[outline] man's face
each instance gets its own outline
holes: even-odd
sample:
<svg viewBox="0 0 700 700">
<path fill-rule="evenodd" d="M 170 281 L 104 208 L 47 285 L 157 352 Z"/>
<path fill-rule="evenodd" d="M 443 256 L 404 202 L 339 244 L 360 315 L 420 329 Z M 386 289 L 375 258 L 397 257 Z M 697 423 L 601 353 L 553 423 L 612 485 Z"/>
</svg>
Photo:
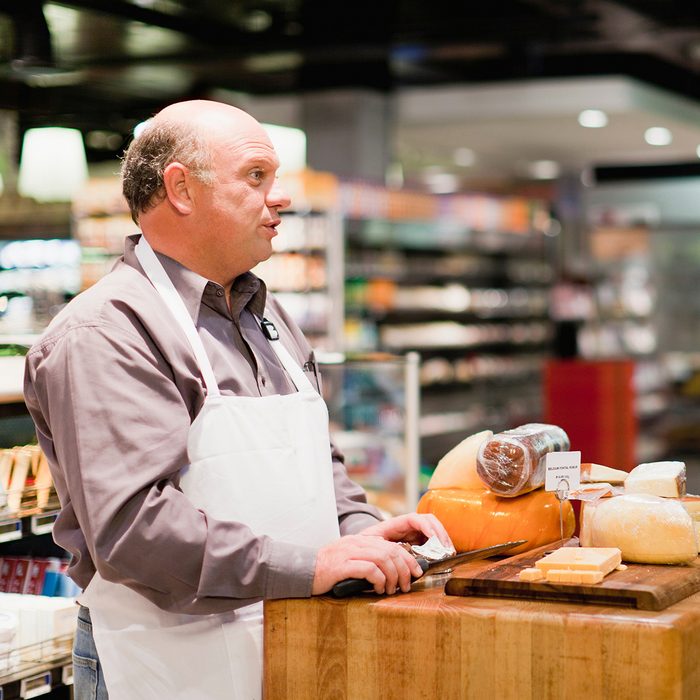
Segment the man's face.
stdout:
<svg viewBox="0 0 700 700">
<path fill-rule="evenodd" d="M 196 188 L 196 206 L 203 243 L 209 247 L 213 267 L 221 271 L 220 279 L 232 279 L 270 257 L 272 250 L 272 240 L 277 234 L 276 228 L 280 221 L 278 212 L 290 205 L 289 197 L 282 191 L 276 178 L 276 173 L 279 163 L 273 147 L 262 127 L 252 122 L 249 128 L 237 131 L 235 138 L 218 137 L 212 140 L 212 184 L 198 184 Z"/>
</svg>

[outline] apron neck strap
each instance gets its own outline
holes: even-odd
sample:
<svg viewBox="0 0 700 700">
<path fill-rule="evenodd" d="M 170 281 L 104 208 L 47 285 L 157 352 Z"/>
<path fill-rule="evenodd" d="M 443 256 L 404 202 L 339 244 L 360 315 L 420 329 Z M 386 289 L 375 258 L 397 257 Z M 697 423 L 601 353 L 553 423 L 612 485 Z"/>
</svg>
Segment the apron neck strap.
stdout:
<svg viewBox="0 0 700 700">
<path fill-rule="evenodd" d="M 194 353 L 206 388 L 207 396 L 215 396 L 220 394 L 212 367 L 193 321 L 181 297 L 143 234 L 135 248 L 135 254 L 148 278 L 159 294 L 184 332 Z"/>
</svg>

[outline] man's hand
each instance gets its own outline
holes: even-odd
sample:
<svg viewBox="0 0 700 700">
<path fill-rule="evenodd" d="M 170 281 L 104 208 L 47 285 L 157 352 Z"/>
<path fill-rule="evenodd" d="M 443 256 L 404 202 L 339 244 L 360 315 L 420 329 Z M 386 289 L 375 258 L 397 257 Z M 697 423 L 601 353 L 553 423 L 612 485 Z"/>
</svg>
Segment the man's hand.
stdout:
<svg viewBox="0 0 700 700">
<path fill-rule="evenodd" d="M 406 542 L 410 544 L 422 544 L 432 536 L 437 536 L 442 545 L 448 548 L 453 548 L 451 540 L 442 523 L 433 514 L 424 514 L 411 513 L 394 517 L 371 526 L 361 531 L 360 534 L 380 537 L 384 539 L 396 542 Z"/>
<path fill-rule="evenodd" d="M 407 593 L 410 589 L 412 577 L 419 578 L 423 573 L 414 556 L 401 546 L 382 537 L 366 532 L 358 535 L 347 535 L 322 547 L 318 553 L 312 591 L 314 595 L 326 593 L 337 583 L 347 578 L 357 578 L 369 580 L 377 594 L 392 594 L 399 590 Z"/>
</svg>

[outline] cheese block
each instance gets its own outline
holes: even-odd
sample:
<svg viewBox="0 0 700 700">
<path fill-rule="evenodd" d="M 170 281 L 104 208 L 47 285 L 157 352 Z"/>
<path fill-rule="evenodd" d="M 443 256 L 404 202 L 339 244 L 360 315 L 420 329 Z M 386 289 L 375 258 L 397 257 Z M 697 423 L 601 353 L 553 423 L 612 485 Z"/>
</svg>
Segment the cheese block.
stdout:
<svg viewBox="0 0 700 700">
<path fill-rule="evenodd" d="M 684 462 L 674 461 L 643 463 L 634 468 L 627 477 L 624 483 L 626 493 L 639 493 L 672 498 L 679 498 L 686 495 L 686 471 Z"/>
<path fill-rule="evenodd" d="M 618 566 L 622 562 L 621 550 L 616 547 L 561 547 L 540 559 L 535 563 L 535 567 L 546 573 L 550 570 L 557 570 L 594 571 L 606 575 Z"/>
<path fill-rule="evenodd" d="M 528 543 L 508 551 L 509 555 L 523 552 L 560 539 L 559 502 L 554 494 L 541 489 L 513 498 L 500 497 L 485 488 L 475 490 L 449 489 L 428 490 L 419 501 L 416 512 L 434 514 L 441 522 L 450 536 L 457 551 L 461 552 L 514 540 L 526 539 Z M 562 505 L 564 525 L 563 538 L 572 537 L 575 527 L 575 519 L 572 505 L 566 500 Z"/>
<path fill-rule="evenodd" d="M 434 471 L 428 485 L 429 489 L 449 488 L 472 489 L 483 489 L 484 485 L 477 473 L 476 466 L 477 453 L 482 443 L 492 438 L 494 433 L 490 430 L 486 430 L 470 436 L 463 440 L 442 457 Z"/>
<path fill-rule="evenodd" d="M 531 582 L 541 580 L 544 578 L 544 573 L 539 569 L 535 567 L 529 567 L 524 569 L 519 572 L 519 580 Z"/>
<path fill-rule="evenodd" d="M 626 494 L 599 501 L 587 514 L 587 540 L 594 547 L 619 547 L 624 561 L 653 564 L 678 564 L 690 562 L 696 558 L 698 550 L 693 520 L 679 500 L 644 494 Z"/>
<path fill-rule="evenodd" d="M 580 583 L 593 584 L 601 582 L 605 575 L 600 571 L 579 571 L 568 569 L 551 569 L 546 572 L 546 579 L 548 582 L 561 583 Z"/>
<path fill-rule="evenodd" d="M 628 476 L 628 472 L 601 465 L 594 463 L 582 463 L 581 468 L 580 475 L 582 483 L 599 482 L 605 482 L 611 484 L 622 484 Z"/>
</svg>

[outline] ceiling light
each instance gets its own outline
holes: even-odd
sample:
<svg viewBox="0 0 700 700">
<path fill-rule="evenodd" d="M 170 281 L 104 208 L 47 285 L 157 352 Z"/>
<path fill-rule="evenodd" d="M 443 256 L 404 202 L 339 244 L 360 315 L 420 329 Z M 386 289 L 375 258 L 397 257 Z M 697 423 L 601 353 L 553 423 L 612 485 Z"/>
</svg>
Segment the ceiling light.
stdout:
<svg viewBox="0 0 700 700">
<path fill-rule="evenodd" d="M 578 116 L 578 122 L 582 127 L 591 128 L 600 128 L 605 127 L 608 123 L 608 119 L 607 115 L 604 111 L 596 109 L 585 109 Z"/>
<path fill-rule="evenodd" d="M 138 138 L 150 123 L 150 119 L 148 119 L 143 121 L 136 124 L 133 129 L 133 135 L 134 139 Z"/>
<path fill-rule="evenodd" d="M 38 201 L 70 201 L 82 186 L 87 176 L 87 165 L 82 135 L 80 130 L 56 127 L 30 128 L 24 133 L 17 187 L 22 196 L 33 198 Z"/>
<path fill-rule="evenodd" d="M 528 168 L 530 176 L 539 180 L 549 180 L 557 178 L 560 174 L 561 170 L 560 164 L 555 161 L 549 160 L 539 160 L 531 163 Z"/>
<path fill-rule="evenodd" d="M 662 127 L 651 127 L 645 131 L 644 139 L 649 145 L 658 146 L 664 146 L 669 145 L 672 141 L 672 135 L 669 129 Z"/>
<path fill-rule="evenodd" d="M 461 167 L 469 167 L 475 164 L 476 158 L 474 151 L 465 147 L 456 148 L 453 154 L 453 160 L 455 164 Z"/>
<path fill-rule="evenodd" d="M 278 173 L 303 171 L 306 167 L 307 147 L 306 133 L 302 129 L 277 125 L 262 123 L 268 134 L 278 157 L 280 164 Z"/>
</svg>

